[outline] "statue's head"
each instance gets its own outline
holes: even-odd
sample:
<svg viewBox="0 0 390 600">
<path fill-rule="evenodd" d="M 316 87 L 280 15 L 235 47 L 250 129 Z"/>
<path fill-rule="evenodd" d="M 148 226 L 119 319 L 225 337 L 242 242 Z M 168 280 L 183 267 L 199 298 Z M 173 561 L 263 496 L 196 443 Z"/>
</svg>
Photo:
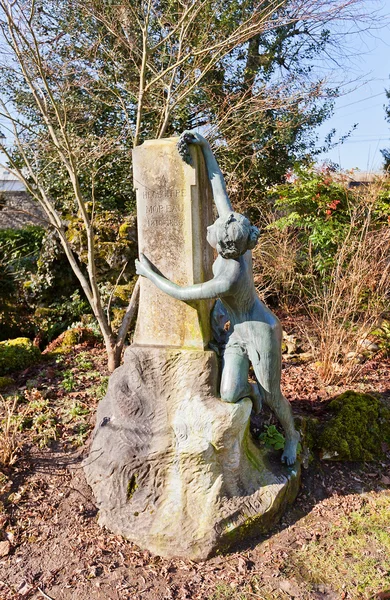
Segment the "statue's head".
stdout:
<svg viewBox="0 0 390 600">
<path fill-rule="evenodd" d="M 254 248 L 257 242 L 260 233 L 257 227 L 253 226 L 247 218 L 239 213 L 231 212 L 224 216 L 217 219 L 214 224 L 207 228 L 207 239 L 211 246 L 217 249 L 217 252 L 224 258 L 236 258 L 243 254 L 248 250 Z"/>
</svg>

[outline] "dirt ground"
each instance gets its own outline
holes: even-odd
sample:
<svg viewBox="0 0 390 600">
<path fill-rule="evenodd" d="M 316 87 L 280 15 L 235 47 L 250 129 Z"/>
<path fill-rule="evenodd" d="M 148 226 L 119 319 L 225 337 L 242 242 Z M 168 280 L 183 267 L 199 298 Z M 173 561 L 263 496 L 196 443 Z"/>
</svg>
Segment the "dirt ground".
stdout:
<svg viewBox="0 0 390 600">
<path fill-rule="evenodd" d="M 287 598 L 327 600 L 365 598 L 390 598 L 390 567 L 375 545 L 365 547 L 364 552 L 375 572 L 372 581 L 374 595 L 360 590 L 360 575 L 356 575 L 356 587 L 350 582 L 343 587 L 336 577 L 307 577 L 303 551 L 322 541 L 332 539 L 338 526 L 342 532 L 346 518 L 376 505 L 377 500 L 389 497 L 390 477 L 390 454 L 380 463 L 340 463 L 315 460 L 303 471 L 300 493 L 295 503 L 287 510 L 278 526 L 265 537 L 260 537 L 224 556 L 218 556 L 202 563 L 155 557 L 131 543 L 100 528 L 97 523 L 97 512 L 93 497 L 84 477 L 81 462 L 87 452 L 87 437 L 93 424 L 99 375 L 106 375 L 103 350 L 79 348 L 60 364 L 47 364 L 32 368 L 17 376 L 16 387 L 20 394 L 32 389 L 41 391 L 54 408 L 71 396 L 78 406 L 88 406 L 89 412 L 82 417 L 89 423 L 80 447 L 68 441 L 75 438 L 68 421 L 59 424 L 57 439 L 40 449 L 26 432 L 18 459 L 2 479 L 0 523 L 3 539 L 0 543 L 0 600 L 51 598 L 55 600 L 165 600 L 178 599 L 236 600 Z M 342 386 L 323 388 L 313 365 L 284 363 L 283 388 L 296 413 L 322 415 L 330 398 L 346 389 Z M 388 400 L 390 396 L 389 384 L 390 360 L 373 361 L 366 365 L 354 389 L 372 392 Z M 96 381 L 87 378 L 88 368 L 74 367 L 76 353 L 83 353 L 93 364 Z M 63 389 L 63 382 L 70 380 L 70 371 L 74 380 L 72 392 Z M 345 560 L 356 560 L 347 553 Z"/>
</svg>

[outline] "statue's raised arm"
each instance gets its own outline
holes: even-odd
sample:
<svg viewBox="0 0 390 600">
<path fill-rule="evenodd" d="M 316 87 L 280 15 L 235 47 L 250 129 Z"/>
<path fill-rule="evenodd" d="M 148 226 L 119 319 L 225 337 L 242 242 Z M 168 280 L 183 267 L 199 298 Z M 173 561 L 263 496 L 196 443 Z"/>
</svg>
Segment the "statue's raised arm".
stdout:
<svg viewBox="0 0 390 600">
<path fill-rule="evenodd" d="M 218 212 L 219 217 L 224 217 L 229 213 L 234 212 L 227 193 L 225 181 L 222 173 L 211 149 L 209 142 L 202 136 L 196 132 L 188 131 L 184 131 L 179 140 L 178 145 L 178 149 L 180 154 L 184 160 L 188 160 L 188 151 L 187 146 L 191 144 L 195 144 L 201 147 L 205 161 L 208 175 L 212 188 L 214 201 Z"/>
</svg>

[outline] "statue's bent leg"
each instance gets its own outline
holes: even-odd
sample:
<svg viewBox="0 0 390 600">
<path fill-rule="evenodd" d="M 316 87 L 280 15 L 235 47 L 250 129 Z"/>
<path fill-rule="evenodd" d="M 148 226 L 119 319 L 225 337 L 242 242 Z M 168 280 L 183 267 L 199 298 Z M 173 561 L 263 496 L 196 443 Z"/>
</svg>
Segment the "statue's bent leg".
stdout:
<svg viewBox="0 0 390 600">
<path fill-rule="evenodd" d="M 271 340 L 271 344 L 266 344 L 267 351 L 260 353 L 254 348 L 248 348 L 248 353 L 254 369 L 262 394 L 264 401 L 271 409 L 282 425 L 286 438 L 282 461 L 289 465 L 295 464 L 296 459 L 297 447 L 300 437 L 295 427 L 291 405 L 283 395 L 281 391 L 280 383 L 281 375 L 281 363 L 280 342 L 275 334 L 275 339 Z"/>
<path fill-rule="evenodd" d="M 237 402 L 243 398 L 250 397 L 252 401 L 255 412 L 260 412 L 262 401 L 260 391 L 257 384 L 251 384 L 248 380 L 248 375 L 250 363 L 246 351 L 237 344 L 226 347 L 224 354 L 222 364 L 222 373 L 220 391 L 221 399 L 226 402 L 233 403 Z"/>
</svg>

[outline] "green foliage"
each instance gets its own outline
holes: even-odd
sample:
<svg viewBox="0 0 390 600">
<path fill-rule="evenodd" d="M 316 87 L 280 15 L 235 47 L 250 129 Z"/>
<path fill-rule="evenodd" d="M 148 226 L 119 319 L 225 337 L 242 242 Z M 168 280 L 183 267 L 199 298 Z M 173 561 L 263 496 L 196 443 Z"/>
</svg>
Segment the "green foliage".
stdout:
<svg viewBox="0 0 390 600">
<path fill-rule="evenodd" d="M 125 275 L 126 280 L 135 275 L 134 261 L 138 254 L 136 227 L 134 216 L 125 216 L 118 210 L 103 210 L 94 217 L 95 243 L 95 265 L 99 282 L 110 283 L 114 286 L 124 266 L 128 265 Z M 86 265 L 88 261 L 86 233 L 82 221 L 78 215 L 72 216 L 67 214 L 67 237 L 81 262 Z"/>
<path fill-rule="evenodd" d="M 328 168 L 316 169 L 312 167 L 297 166 L 290 177 L 291 182 L 274 187 L 271 196 L 280 216 L 271 226 L 283 230 L 293 227 L 307 254 L 300 256 L 299 268 L 303 271 L 307 268 L 309 256 L 318 274 L 326 275 L 334 265 L 334 259 L 338 248 L 347 236 L 360 231 L 369 213 L 372 231 L 388 223 L 390 218 L 390 186 L 385 181 L 371 193 L 366 189 L 354 191 L 347 189 L 347 175 L 337 175 Z"/>
<path fill-rule="evenodd" d="M 371 334 L 375 336 L 377 345 L 386 357 L 390 356 L 390 320 L 383 319 L 379 327 L 375 328 Z"/>
<path fill-rule="evenodd" d="M 55 237 L 49 232 L 37 227 L 28 227 L 20 230 L 0 230 L 0 323 L 3 338 L 14 337 L 22 334 L 27 337 L 38 337 L 41 347 L 52 341 L 75 322 L 85 321 L 81 326 L 89 325 L 91 309 L 72 272 L 63 251 Z M 134 260 L 137 255 L 134 218 L 128 217 L 122 218 L 118 211 L 105 211 L 96 218 L 96 275 L 101 284 L 103 301 L 111 304 L 112 318 L 115 327 L 119 327 L 124 308 L 128 304 L 135 281 L 131 278 L 134 274 Z M 86 244 L 79 218 L 75 217 L 68 220 L 68 236 L 81 261 L 86 261 Z M 124 274 L 125 282 L 116 286 L 117 278 L 127 263 L 129 265 Z"/>
<path fill-rule="evenodd" d="M 80 297 L 80 292 L 77 288 L 77 282 L 63 253 L 54 237 L 48 232 L 39 227 L 29 226 L 16 230 L 8 229 L 0 230 L 0 313 L 1 335 L 3 339 L 19 336 L 38 337 L 42 345 L 56 337 L 73 322 L 91 310 L 87 302 Z M 75 290 L 71 295 L 68 290 Z"/>
<path fill-rule="evenodd" d="M 93 368 L 93 364 L 89 358 L 88 353 L 84 352 L 81 352 L 76 356 L 75 361 L 76 364 L 79 369 L 84 370 L 90 370 Z"/>
<path fill-rule="evenodd" d="M 385 407 L 381 401 L 370 395 L 351 391 L 347 391 L 334 399 L 329 406 L 333 414 L 332 418 L 325 426 L 318 440 L 318 446 L 322 451 L 339 460 L 348 460 L 357 461 L 374 460 L 383 457 L 383 451 L 381 446 L 383 442 L 390 443 L 390 410 Z"/>
<path fill-rule="evenodd" d="M 279 450 L 284 448 L 285 443 L 285 439 L 283 435 L 278 431 L 274 424 L 266 427 L 264 432 L 259 435 L 259 440 L 265 444 L 267 448 L 271 448 L 275 450 Z"/>
<path fill-rule="evenodd" d="M 61 385 L 64 390 L 68 392 L 69 392 L 73 391 L 75 383 L 75 378 L 73 372 L 70 370 L 68 370 L 63 372 L 63 377 Z"/>
<path fill-rule="evenodd" d="M 16 275 L 22 270 L 30 270 L 34 264 L 41 249 L 43 239 L 45 235 L 45 230 L 41 227 L 29 225 L 21 229 L 14 229 L 8 228 L 4 229 L 0 229 L 0 260 L 3 265 L 6 264 L 7 268 Z"/>
<path fill-rule="evenodd" d="M 94 394 L 97 400 L 100 400 L 106 395 L 108 386 L 109 378 L 108 376 L 103 376 L 101 379 L 101 383 L 97 386 L 94 389 Z"/>
<path fill-rule="evenodd" d="M 315 267 L 319 273 L 324 273 L 332 266 L 337 247 L 347 234 L 351 220 L 351 204 L 352 198 L 346 187 L 342 182 L 335 180 L 334 176 L 328 169 L 316 170 L 312 168 L 296 167 L 293 182 L 280 185 L 274 188 L 275 200 L 275 206 L 283 215 L 272 225 L 281 229 L 294 228 L 307 250 L 312 253 L 313 261 Z M 302 256 L 301 268 L 306 269 L 305 260 Z"/>
<path fill-rule="evenodd" d="M 33 327 L 28 309 L 28 302 L 23 289 L 23 283 L 36 268 L 36 264 L 42 245 L 42 241 L 45 233 L 42 228 L 34 226 L 28 226 L 22 229 L 0 229 L 0 319 L 1 339 L 15 337 L 21 334 L 29 336 L 33 334 Z"/>
<path fill-rule="evenodd" d="M 33 436 L 33 440 L 41 447 L 47 446 L 58 437 L 57 420 L 55 412 L 48 399 L 44 397 L 40 391 L 36 389 L 26 390 L 24 394 L 24 400 L 27 403 L 16 417 L 19 422 L 19 427 L 21 431 L 30 430 Z"/>
<path fill-rule="evenodd" d="M 0 343 L 0 373 L 4 374 L 24 369 L 40 361 L 41 359 L 41 351 L 27 338 L 17 338 L 1 342 Z"/>
<path fill-rule="evenodd" d="M 269 425 L 264 428 L 264 432 L 260 434 L 259 439 L 267 448 L 275 450 L 280 450 L 284 449 L 285 443 L 285 438 L 282 433 L 281 434 L 275 425 Z M 297 451 L 298 455 L 301 452 L 302 448 L 301 444 L 298 442 Z"/>
</svg>

